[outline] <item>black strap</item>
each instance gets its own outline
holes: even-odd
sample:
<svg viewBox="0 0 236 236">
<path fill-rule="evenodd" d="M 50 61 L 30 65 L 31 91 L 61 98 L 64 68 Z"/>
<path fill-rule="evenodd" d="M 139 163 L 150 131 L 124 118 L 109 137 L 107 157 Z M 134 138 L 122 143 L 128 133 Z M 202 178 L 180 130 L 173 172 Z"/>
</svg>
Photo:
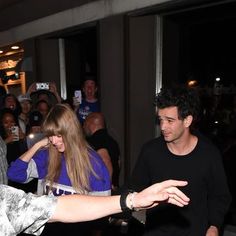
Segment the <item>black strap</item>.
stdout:
<svg viewBox="0 0 236 236">
<path fill-rule="evenodd" d="M 132 190 L 128 190 L 124 191 L 122 194 L 121 192 L 120 201 L 120 205 L 122 212 L 131 212 L 134 210 L 132 209 L 131 209 L 127 206 L 126 201 L 127 197 L 129 194 L 135 192 Z"/>
</svg>

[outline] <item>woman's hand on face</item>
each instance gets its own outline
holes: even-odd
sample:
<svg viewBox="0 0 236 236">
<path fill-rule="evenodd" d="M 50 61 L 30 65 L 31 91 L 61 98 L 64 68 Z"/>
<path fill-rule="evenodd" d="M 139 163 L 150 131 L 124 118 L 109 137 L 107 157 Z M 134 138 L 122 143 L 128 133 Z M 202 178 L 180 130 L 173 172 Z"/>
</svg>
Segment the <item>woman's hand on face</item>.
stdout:
<svg viewBox="0 0 236 236">
<path fill-rule="evenodd" d="M 49 146 L 50 142 L 48 137 L 44 137 L 46 138 L 41 139 L 38 143 L 40 147 L 40 148 L 44 148 Z"/>
</svg>

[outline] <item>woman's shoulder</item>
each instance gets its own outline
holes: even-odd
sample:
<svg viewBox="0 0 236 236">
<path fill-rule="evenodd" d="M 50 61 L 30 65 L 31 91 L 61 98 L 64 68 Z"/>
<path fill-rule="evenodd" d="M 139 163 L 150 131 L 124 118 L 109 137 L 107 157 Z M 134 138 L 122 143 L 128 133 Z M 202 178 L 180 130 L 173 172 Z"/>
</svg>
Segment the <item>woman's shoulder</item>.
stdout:
<svg viewBox="0 0 236 236">
<path fill-rule="evenodd" d="M 106 166 L 101 157 L 95 150 L 91 149 L 89 149 L 89 155 L 90 161 L 95 171 L 99 170 L 103 170 L 106 169 Z"/>
</svg>

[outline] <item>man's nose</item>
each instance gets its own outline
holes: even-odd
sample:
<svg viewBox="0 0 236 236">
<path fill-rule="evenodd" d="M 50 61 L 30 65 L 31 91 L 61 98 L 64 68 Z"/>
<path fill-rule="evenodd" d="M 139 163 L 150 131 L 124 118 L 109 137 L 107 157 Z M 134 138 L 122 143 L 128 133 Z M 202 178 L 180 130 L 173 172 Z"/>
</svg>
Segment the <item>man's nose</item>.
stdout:
<svg viewBox="0 0 236 236">
<path fill-rule="evenodd" d="M 160 124 L 160 128 L 161 130 L 165 130 L 166 126 L 166 122 L 165 121 L 161 121 Z"/>
</svg>

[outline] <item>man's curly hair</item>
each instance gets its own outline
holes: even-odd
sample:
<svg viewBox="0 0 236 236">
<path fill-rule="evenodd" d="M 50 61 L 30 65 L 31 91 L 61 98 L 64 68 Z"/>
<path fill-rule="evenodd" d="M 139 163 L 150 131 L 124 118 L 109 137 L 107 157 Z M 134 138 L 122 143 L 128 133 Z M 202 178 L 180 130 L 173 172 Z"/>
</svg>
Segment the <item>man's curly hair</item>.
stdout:
<svg viewBox="0 0 236 236">
<path fill-rule="evenodd" d="M 195 89 L 186 87 L 174 87 L 170 88 L 162 88 L 160 92 L 156 95 L 155 100 L 155 104 L 158 109 L 161 109 L 171 107 L 177 107 L 178 111 L 178 115 L 179 119 L 183 120 L 185 118 L 189 115 L 193 116 L 193 121 L 197 121 L 198 119 L 199 112 L 200 106 L 200 100 L 197 92 Z"/>
</svg>

